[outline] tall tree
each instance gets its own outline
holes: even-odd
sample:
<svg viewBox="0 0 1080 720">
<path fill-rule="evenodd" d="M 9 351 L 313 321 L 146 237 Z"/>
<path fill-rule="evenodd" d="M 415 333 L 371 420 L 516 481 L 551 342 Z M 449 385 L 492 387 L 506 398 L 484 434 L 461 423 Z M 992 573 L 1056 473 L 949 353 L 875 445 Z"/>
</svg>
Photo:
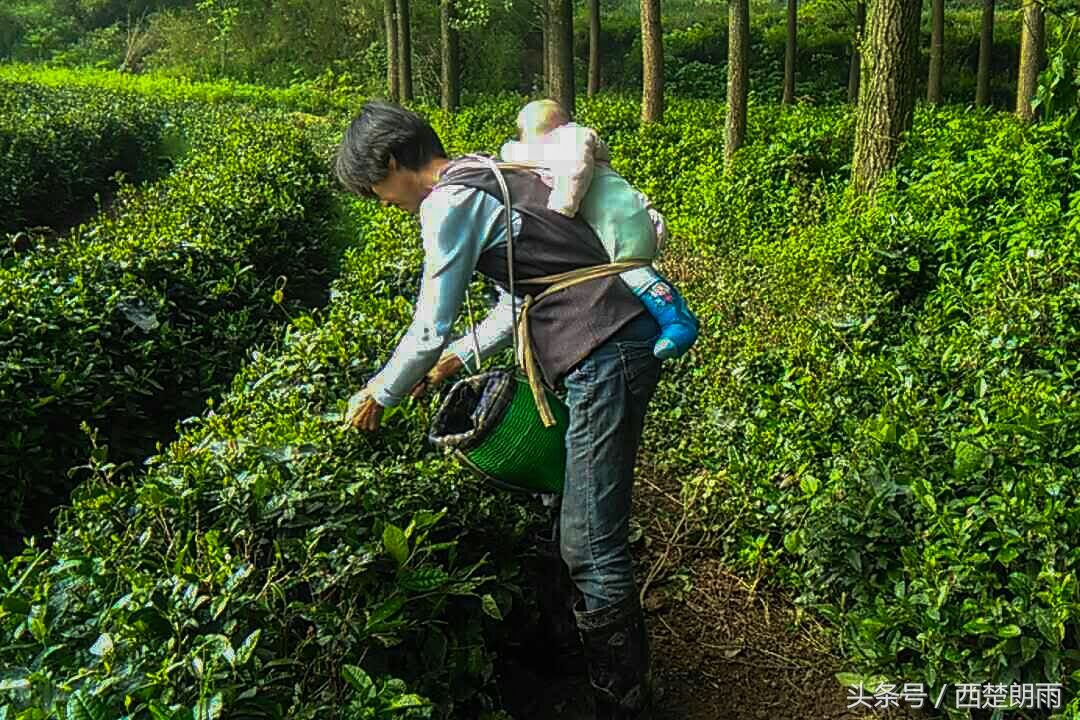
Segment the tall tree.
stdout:
<svg viewBox="0 0 1080 720">
<path fill-rule="evenodd" d="M 454 0 L 441 0 L 441 20 L 440 24 L 441 32 L 441 108 L 447 112 L 457 109 L 460 103 L 460 39 L 458 30 L 454 25 Z"/>
<path fill-rule="evenodd" d="M 412 54 L 411 43 L 411 29 L 409 0 L 396 0 L 397 6 L 397 29 L 399 53 L 399 90 L 401 102 L 410 102 L 413 98 L 413 83 L 411 58 Z"/>
<path fill-rule="evenodd" d="M 387 51 L 387 88 L 390 100 L 396 102 L 400 101 L 400 75 L 398 53 L 398 44 L 396 22 L 396 0 L 384 0 L 384 15 L 385 35 Z"/>
<path fill-rule="evenodd" d="M 549 95 L 561 104 L 571 116 L 574 114 L 575 104 L 574 70 L 573 61 L 573 15 L 572 0 L 549 0 L 549 26 L 548 33 L 550 44 L 549 55 L 551 66 Z"/>
<path fill-rule="evenodd" d="M 642 112 L 641 118 L 643 123 L 660 122 L 663 118 L 664 106 L 663 53 L 660 0 L 641 0 L 640 6 L 641 14 L 641 32 L 643 59 L 643 79 Z"/>
<path fill-rule="evenodd" d="M 591 99 L 599 90 L 600 82 L 600 32 L 601 28 L 600 9 L 600 0 L 589 0 L 589 16 L 590 20 L 589 37 L 589 58 L 587 94 Z"/>
<path fill-rule="evenodd" d="M 927 101 L 931 103 L 940 104 L 942 99 L 943 50 L 944 38 L 944 0 L 932 0 L 932 20 L 929 71 L 927 86 Z"/>
<path fill-rule="evenodd" d="M 915 72 L 919 43 L 921 0 L 875 0 L 871 8 L 863 59 L 862 82 L 858 105 L 853 170 L 853 182 L 857 191 L 868 192 L 877 182 L 895 163 L 902 135 L 911 128 L 914 106 Z"/>
<path fill-rule="evenodd" d="M 1034 119 L 1034 111 L 1030 103 L 1034 97 L 1039 73 L 1044 63 L 1045 45 L 1045 14 L 1040 0 L 1024 0 L 1019 73 L 1017 96 L 1016 113 L 1022 120 L 1029 122 Z"/>
<path fill-rule="evenodd" d="M 865 0 L 858 0 L 855 7 L 855 19 L 856 23 L 851 60 L 849 68 L 848 93 L 848 101 L 853 104 L 858 101 L 860 82 L 862 50 L 861 50 L 865 32 L 867 10 Z"/>
<path fill-rule="evenodd" d="M 797 41 L 797 16 L 798 0 L 787 0 L 787 29 L 786 36 L 784 78 L 782 104 L 793 104 L 795 100 L 795 84 Z"/>
<path fill-rule="evenodd" d="M 747 122 L 749 47 L 750 39 L 749 16 L 749 0 L 728 0 L 729 28 L 727 103 L 727 110 L 724 153 L 725 163 L 729 163 L 733 155 L 744 144 Z"/>
<path fill-rule="evenodd" d="M 551 35 L 548 24 L 547 16 L 546 12 L 542 14 L 541 21 L 542 35 L 541 39 L 542 59 L 542 86 L 543 94 L 550 97 L 551 93 Z"/>
<path fill-rule="evenodd" d="M 993 28 L 995 9 L 995 0 L 983 0 L 982 17 L 978 62 L 976 101 L 976 106 L 987 106 L 990 101 L 990 65 L 994 33 Z"/>
</svg>

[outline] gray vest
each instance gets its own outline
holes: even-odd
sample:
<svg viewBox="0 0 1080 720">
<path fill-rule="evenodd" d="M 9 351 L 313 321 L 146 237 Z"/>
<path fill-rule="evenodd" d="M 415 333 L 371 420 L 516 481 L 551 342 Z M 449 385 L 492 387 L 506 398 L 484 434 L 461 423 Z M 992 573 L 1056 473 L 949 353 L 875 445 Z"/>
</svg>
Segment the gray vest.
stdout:
<svg viewBox="0 0 1080 720">
<path fill-rule="evenodd" d="M 615 275 L 582 283 L 552 294 L 535 303 L 529 311 L 529 326 L 534 352 L 546 383 L 554 388 L 571 369 L 632 320 L 647 311 L 619 276 Z M 579 218 L 570 218 L 546 208 L 550 190 L 533 171 L 506 169 L 502 171 L 510 192 L 512 208 L 520 214 L 522 221 L 520 232 L 513 238 L 515 294 L 520 298 L 529 295 L 538 296 L 548 285 L 528 282 L 530 279 L 611 262 L 608 255 L 589 225 Z M 436 185 L 460 185 L 478 189 L 491 195 L 502 204 L 503 196 L 493 172 L 487 167 L 466 156 L 450 162 Z M 505 289 L 509 290 L 506 245 L 500 245 L 481 253 L 476 269 Z"/>
</svg>

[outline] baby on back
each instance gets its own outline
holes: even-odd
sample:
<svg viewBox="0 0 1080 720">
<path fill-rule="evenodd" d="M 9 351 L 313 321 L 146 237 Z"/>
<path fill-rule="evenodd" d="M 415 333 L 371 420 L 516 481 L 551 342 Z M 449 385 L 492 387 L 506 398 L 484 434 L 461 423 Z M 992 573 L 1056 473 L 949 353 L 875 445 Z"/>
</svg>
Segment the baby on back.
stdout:
<svg viewBox="0 0 1080 720">
<path fill-rule="evenodd" d="M 653 262 L 668 233 L 663 218 L 642 194 L 610 167 L 610 151 L 595 130 L 572 122 L 564 109 L 551 99 L 528 103 L 517 116 L 518 140 L 505 143 L 501 150 L 502 161 L 529 165 L 552 187 L 547 208 L 570 217 L 580 216 L 594 231 L 613 262 L 635 260 Z M 654 347 L 654 355 L 662 359 L 677 357 L 685 353 L 698 337 L 698 322 L 677 290 L 650 265 L 621 273 L 622 278 L 661 326 L 661 334 Z"/>
</svg>

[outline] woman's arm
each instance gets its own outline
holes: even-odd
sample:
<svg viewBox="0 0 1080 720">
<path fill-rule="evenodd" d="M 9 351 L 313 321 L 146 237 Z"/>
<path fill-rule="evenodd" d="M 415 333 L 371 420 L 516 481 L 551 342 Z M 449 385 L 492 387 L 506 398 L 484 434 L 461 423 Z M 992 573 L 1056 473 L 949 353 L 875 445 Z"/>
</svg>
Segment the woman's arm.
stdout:
<svg viewBox="0 0 1080 720">
<path fill-rule="evenodd" d="M 480 254 L 505 239 L 504 213 L 502 203 L 481 190 L 460 186 L 444 186 L 436 190 L 421 204 L 420 217 L 425 257 L 419 295 L 410 327 L 385 366 L 367 385 L 376 401 L 385 408 L 400 403 L 426 375 L 444 353 L 451 340 L 451 329 L 459 313 Z M 507 345 L 513 325 L 509 315 L 509 297 L 501 300 L 476 330 L 482 340 L 481 355 L 485 357 Z M 513 221 L 515 232 L 522 220 L 515 214 Z M 460 341 L 472 344 L 472 337 L 468 335 Z"/>
<path fill-rule="evenodd" d="M 451 329 L 460 309 L 484 241 L 490 229 L 490 209 L 484 201 L 486 195 L 478 190 L 461 186 L 446 186 L 435 190 L 422 204 L 420 210 L 421 233 L 424 247 L 424 262 L 419 294 L 410 326 L 385 366 L 367 385 L 376 401 L 385 408 L 398 404 L 435 364 L 451 339 Z"/>
<path fill-rule="evenodd" d="M 447 352 L 456 355 L 465 367 L 478 369 L 481 362 L 510 345 L 515 324 L 511 314 L 512 310 L 511 295 L 500 287 L 498 301 L 481 322 L 449 346 Z M 516 303 L 516 310 L 520 311 L 522 300 Z M 480 356 L 476 358 L 476 348 L 478 344 Z"/>
</svg>

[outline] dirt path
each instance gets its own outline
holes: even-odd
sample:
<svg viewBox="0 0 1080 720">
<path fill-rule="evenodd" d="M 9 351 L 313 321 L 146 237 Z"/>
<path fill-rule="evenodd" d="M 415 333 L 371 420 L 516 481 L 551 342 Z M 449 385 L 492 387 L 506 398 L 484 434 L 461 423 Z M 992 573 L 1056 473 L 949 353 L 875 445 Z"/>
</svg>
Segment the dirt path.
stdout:
<svg viewBox="0 0 1080 720">
<path fill-rule="evenodd" d="M 638 583 L 646 587 L 645 603 L 652 653 L 654 677 L 660 693 L 653 720 L 842 720 L 923 717 L 912 710 L 877 713 L 849 710 L 848 691 L 837 683 L 833 674 L 841 670 L 841 659 L 830 642 L 827 629 L 804 616 L 798 625 L 793 602 L 774 589 L 754 585 L 730 573 L 709 550 L 692 546 L 677 530 L 682 512 L 679 481 L 650 473 L 646 465 L 638 474 L 634 513 L 643 533 L 635 545 Z M 504 698 L 515 720 L 591 720 L 588 686 L 582 668 L 568 667 L 563 674 L 540 673 L 516 664 L 507 668 Z M 681 541 L 673 545 L 667 539 L 679 536 Z"/>
</svg>

